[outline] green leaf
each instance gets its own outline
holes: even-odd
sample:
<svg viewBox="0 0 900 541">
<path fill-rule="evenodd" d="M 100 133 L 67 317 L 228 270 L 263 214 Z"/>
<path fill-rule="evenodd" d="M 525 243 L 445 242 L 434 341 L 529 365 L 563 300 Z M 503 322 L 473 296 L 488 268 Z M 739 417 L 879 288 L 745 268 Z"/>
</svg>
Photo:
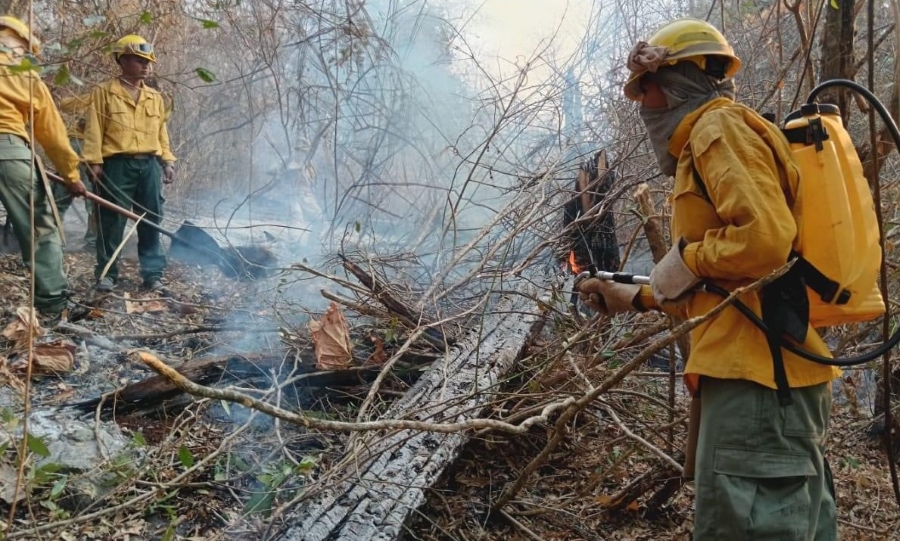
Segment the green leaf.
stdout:
<svg viewBox="0 0 900 541">
<path fill-rule="evenodd" d="M 69 70 L 67 64 L 61 64 L 59 69 L 54 77 L 54 84 L 60 86 L 67 84 L 71 79 L 70 71 Z"/>
<path fill-rule="evenodd" d="M 147 444 L 146 440 L 142 433 L 139 431 L 133 433 L 133 439 L 136 444 L 140 447 L 145 447 Z"/>
<path fill-rule="evenodd" d="M 50 455 L 50 451 L 44 442 L 39 438 L 29 433 L 27 436 L 27 446 L 30 451 L 35 454 L 43 457 L 47 457 Z"/>
<path fill-rule="evenodd" d="M 58 473 L 62 468 L 61 464 L 53 463 L 49 463 L 34 469 L 29 473 L 34 483 L 41 485 L 46 484 L 58 479 Z"/>
<path fill-rule="evenodd" d="M 219 28 L 220 25 L 216 22 L 211 20 L 201 19 L 199 19 L 204 29 L 208 29 Z"/>
<path fill-rule="evenodd" d="M 139 22 L 143 24 L 149 24 L 153 21 L 153 16 L 151 12 L 147 11 L 143 11 L 139 19 Z"/>
<path fill-rule="evenodd" d="M 161 537 L 160 541 L 175 541 L 176 537 L 175 536 L 176 532 L 175 531 L 175 523 L 170 523 Z"/>
<path fill-rule="evenodd" d="M 201 67 L 195 68 L 195 72 L 199 78 L 203 81 L 207 83 L 211 83 L 216 80 L 216 76 L 210 71 Z"/>
<path fill-rule="evenodd" d="M 60 495 L 65 488 L 67 481 L 68 477 L 64 475 L 59 478 L 54 484 L 50 492 L 50 497 L 55 498 Z"/>
<path fill-rule="evenodd" d="M 260 492 L 256 493 L 248 500 L 243 509 L 244 514 L 265 513 L 271 510 L 275 497 L 275 491 L 269 491 L 267 492 Z"/>
<path fill-rule="evenodd" d="M 306 474 L 311 472 L 316 466 L 316 461 L 314 457 L 304 456 L 300 463 L 296 467 L 297 471 L 302 474 Z"/>
<path fill-rule="evenodd" d="M 835 0 L 830 0 L 830 2 L 829 3 L 831 8 L 835 10 L 839 10 L 840 8 L 838 2 Z"/>
<path fill-rule="evenodd" d="M 12 65 L 8 66 L 9 70 L 15 73 L 23 73 L 29 71 L 41 71 L 41 65 L 37 62 L 36 58 L 29 56 L 24 56 L 18 65 Z"/>
<path fill-rule="evenodd" d="M 96 30 L 89 33 L 89 37 L 95 39 L 105 38 L 106 37 L 110 35 L 108 32 L 103 31 L 99 30 Z"/>
<path fill-rule="evenodd" d="M 179 459 L 184 467 L 188 469 L 192 467 L 194 463 L 194 459 L 192 454 L 190 450 L 182 444 L 179 449 L 178 453 Z"/>
<path fill-rule="evenodd" d="M 361 225 L 359 221 L 355 221 L 354 224 L 354 228 L 356 233 L 360 232 L 361 228 Z"/>
<path fill-rule="evenodd" d="M 83 19 L 83 24 L 86 26 L 94 26 L 105 21 L 106 17 L 102 15 L 93 15 Z"/>
</svg>

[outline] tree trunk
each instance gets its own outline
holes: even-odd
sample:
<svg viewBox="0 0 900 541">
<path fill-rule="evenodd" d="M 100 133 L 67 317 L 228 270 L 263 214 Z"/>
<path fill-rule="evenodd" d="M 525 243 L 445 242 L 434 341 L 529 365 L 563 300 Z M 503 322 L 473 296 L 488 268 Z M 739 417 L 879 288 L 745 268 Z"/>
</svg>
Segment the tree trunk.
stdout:
<svg viewBox="0 0 900 541">
<path fill-rule="evenodd" d="M 854 0 L 835 0 L 838 6 L 838 10 L 826 5 L 826 17 L 825 26 L 822 33 L 822 57 L 820 71 L 820 82 L 840 78 L 853 80 L 856 73 L 854 57 Z M 833 103 L 839 106 L 845 125 L 849 118 L 850 92 L 845 89 L 834 88 L 827 90 L 820 95 L 819 101 L 823 103 Z"/>
</svg>

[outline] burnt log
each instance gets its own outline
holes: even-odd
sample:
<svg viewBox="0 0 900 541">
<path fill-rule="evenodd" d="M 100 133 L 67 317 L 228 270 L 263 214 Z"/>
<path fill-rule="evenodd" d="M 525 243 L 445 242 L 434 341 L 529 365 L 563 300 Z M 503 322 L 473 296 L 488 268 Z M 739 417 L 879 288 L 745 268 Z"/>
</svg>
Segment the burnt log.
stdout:
<svg viewBox="0 0 900 541">
<path fill-rule="evenodd" d="M 114 415 L 145 414 L 164 409 L 178 409 L 190 401 L 174 383 L 160 375 L 155 375 L 95 398 L 68 404 L 67 408 L 86 415 L 100 408 L 103 417 L 108 418 Z M 248 355 L 228 355 L 191 361 L 175 368 L 179 373 L 195 383 L 212 386 L 237 382 L 263 389 L 274 384 L 272 377 L 284 362 L 285 351 Z M 366 384 L 374 380 L 381 371 L 381 366 L 355 366 L 340 370 L 323 370 L 316 368 L 314 352 L 311 348 L 300 352 L 298 365 L 294 371 L 294 376 L 304 375 L 303 381 L 294 384 L 297 395 L 310 399 L 316 398 L 311 389 L 328 389 Z M 433 362 L 434 356 L 409 353 L 403 356 L 404 363 L 395 373 L 406 381 L 414 380 L 418 372 L 416 367 Z"/>
<path fill-rule="evenodd" d="M 273 526 L 274 538 L 284 541 L 355 541 L 395 539 L 402 535 L 405 522 L 425 500 L 425 492 L 457 457 L 470 436 L 463 433 L 448 434 L 404 430 L 365 434 L 363 443 L 353 447 L 335 469 L 323 476 L 327 481 L 311 488 L 309 500 L 303 500 L 285 514 L 282 524 Z M 471 331 L 426 372 L 412 388 L 385 413 L 383 418 L 397 419 L 402 418 L 431 422 L 457 422 L 478 417 L 495 394 L 504 377 L 528 349 L 536 329 L 540 328 L 546 316 L 537 307 L 533 290 L 520 296 L 511 294 L 501 299 L 482 320 L 480 328 Z M 550 277 L 533 281 L 536 290 L 549 291 Z"/>
</svg>

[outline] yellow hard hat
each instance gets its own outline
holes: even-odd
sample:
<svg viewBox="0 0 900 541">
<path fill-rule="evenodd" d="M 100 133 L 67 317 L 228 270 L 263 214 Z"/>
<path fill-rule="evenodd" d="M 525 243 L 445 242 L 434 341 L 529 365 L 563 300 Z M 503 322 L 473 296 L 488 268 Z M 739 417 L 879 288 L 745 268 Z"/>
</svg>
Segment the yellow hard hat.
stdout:
<svg viewBox="0 0 900 541">
<path fill-rule="evenodd" d="M 138 35 L 133 34 L 122 37 L 112 45 L 111 50 L 115 60 L 118 61 L 119 57 L 123 55 L 134 55 L 145 59 L 152 62 L 156 62 L 152 44 L 148 43 L 144 38 Z"/>
<path fill-rule="evenodd" d="M 666 47 L 667 51 L 662 65 L 673 65 L 682 60 L 690 60 L 705 70 L 707 56 L 718 56 L 727 58 L 729 62 L 725 69 L 724 78 L 730 78 L 738 72 L 741 66 L 741 62 L 725 38 L 715 27 L 703 20 L 687 18 L 673 21 L 663 26 L 648 41 L 649 45 Z M 630 99 L 640 102 L 643 94 L 640 87 L 640 78 L 647 72 L 639 72 L 631 75 L 624 88 L 625 95 Z"/>
<path fill-rule="evenodd" d="M 31 52 L 36 55 L 40 53 L 41 44 L 38 38 L 32 34 L 28 26 L 20 20 L 11 16 L 6 15 L 4 16 L 0 16 L 0 28 L 7 28 L 11 30 L 27 43 L 31 43 Z"/>
</svg>

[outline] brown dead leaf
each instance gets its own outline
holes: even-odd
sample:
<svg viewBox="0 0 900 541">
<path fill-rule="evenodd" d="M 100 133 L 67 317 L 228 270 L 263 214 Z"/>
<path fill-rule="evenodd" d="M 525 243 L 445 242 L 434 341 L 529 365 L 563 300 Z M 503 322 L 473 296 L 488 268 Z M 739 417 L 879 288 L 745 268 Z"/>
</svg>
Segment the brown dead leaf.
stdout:
<svg viewBox="0 0 900 541">
<path fill-rule="evenodd" d="M 308 324 L 315 347 L 316 359 L 316 368 L 323 370 L 333 370 L 347 368 L 352 358 L 352 347 L 349 334 L 349 327 L 345 318 L 336 303 L 332 302 L 320 322 L 312 318 Z"/>
<path fill-rule="evenodd" d="M 19 486 L 18 492 L 16 491 L 17 479 L 17 470 L 9 465 L 4 464 L 0 466 L 0 499 L 6 503 L 11 504 L 15 501 L 21 501 L 27 494 L 27 489 L 23 486 Z"/>
<path fill-rule="evenodd" d="M 18 307 L 16 310 L 16 317 L 3 331 L 3 336 L 14 343 L 16 347 L 23 347 L 27 344 L 29 335 L 29 329 L 31 329 L 32 335 L 35 338 L 43 336 L 47 331 L 41 326 L 35 310 L 29 307 Z"/>
<path fill-rule="evenodd" d="M 167 302 L 153 299 L 149 300 L 131 300 L 129 293 L 125 291 L 124 296 L 125 301 L 126 313 L 131 314 L 156 313 L 162 312 L 167 310 Z"/>
<path fill-rule="evenodd" d="M 10 370 L 6 357 L 0 356 L 0 385 L 9 385 L 12 389 L 21 394 L 24 394 L 25 390 L 24 382 L 20 379 Z"/>
<path fill-rule="evenodd" d="M 44 344 L 36 345 L 33 352 L 32 376 L 38 376 L 58 374 L 72 371 L 74 366 L 74 353 L 77 345 L 67 340 L 61 339 Z M 27 374 L 27 355 L 21 354 L 13 363 L 11 367 L 14 372 L 20 376 Z"/>
<path fill-rule="evenodd" d="M 365 363 L 368 364 L 381 365 L 385 363 L 388 357 L 384 349 L 384 344 L 382 339 L 373 333 L 369 337 L 375 346 L 375 349 Z"/>
</svg>

